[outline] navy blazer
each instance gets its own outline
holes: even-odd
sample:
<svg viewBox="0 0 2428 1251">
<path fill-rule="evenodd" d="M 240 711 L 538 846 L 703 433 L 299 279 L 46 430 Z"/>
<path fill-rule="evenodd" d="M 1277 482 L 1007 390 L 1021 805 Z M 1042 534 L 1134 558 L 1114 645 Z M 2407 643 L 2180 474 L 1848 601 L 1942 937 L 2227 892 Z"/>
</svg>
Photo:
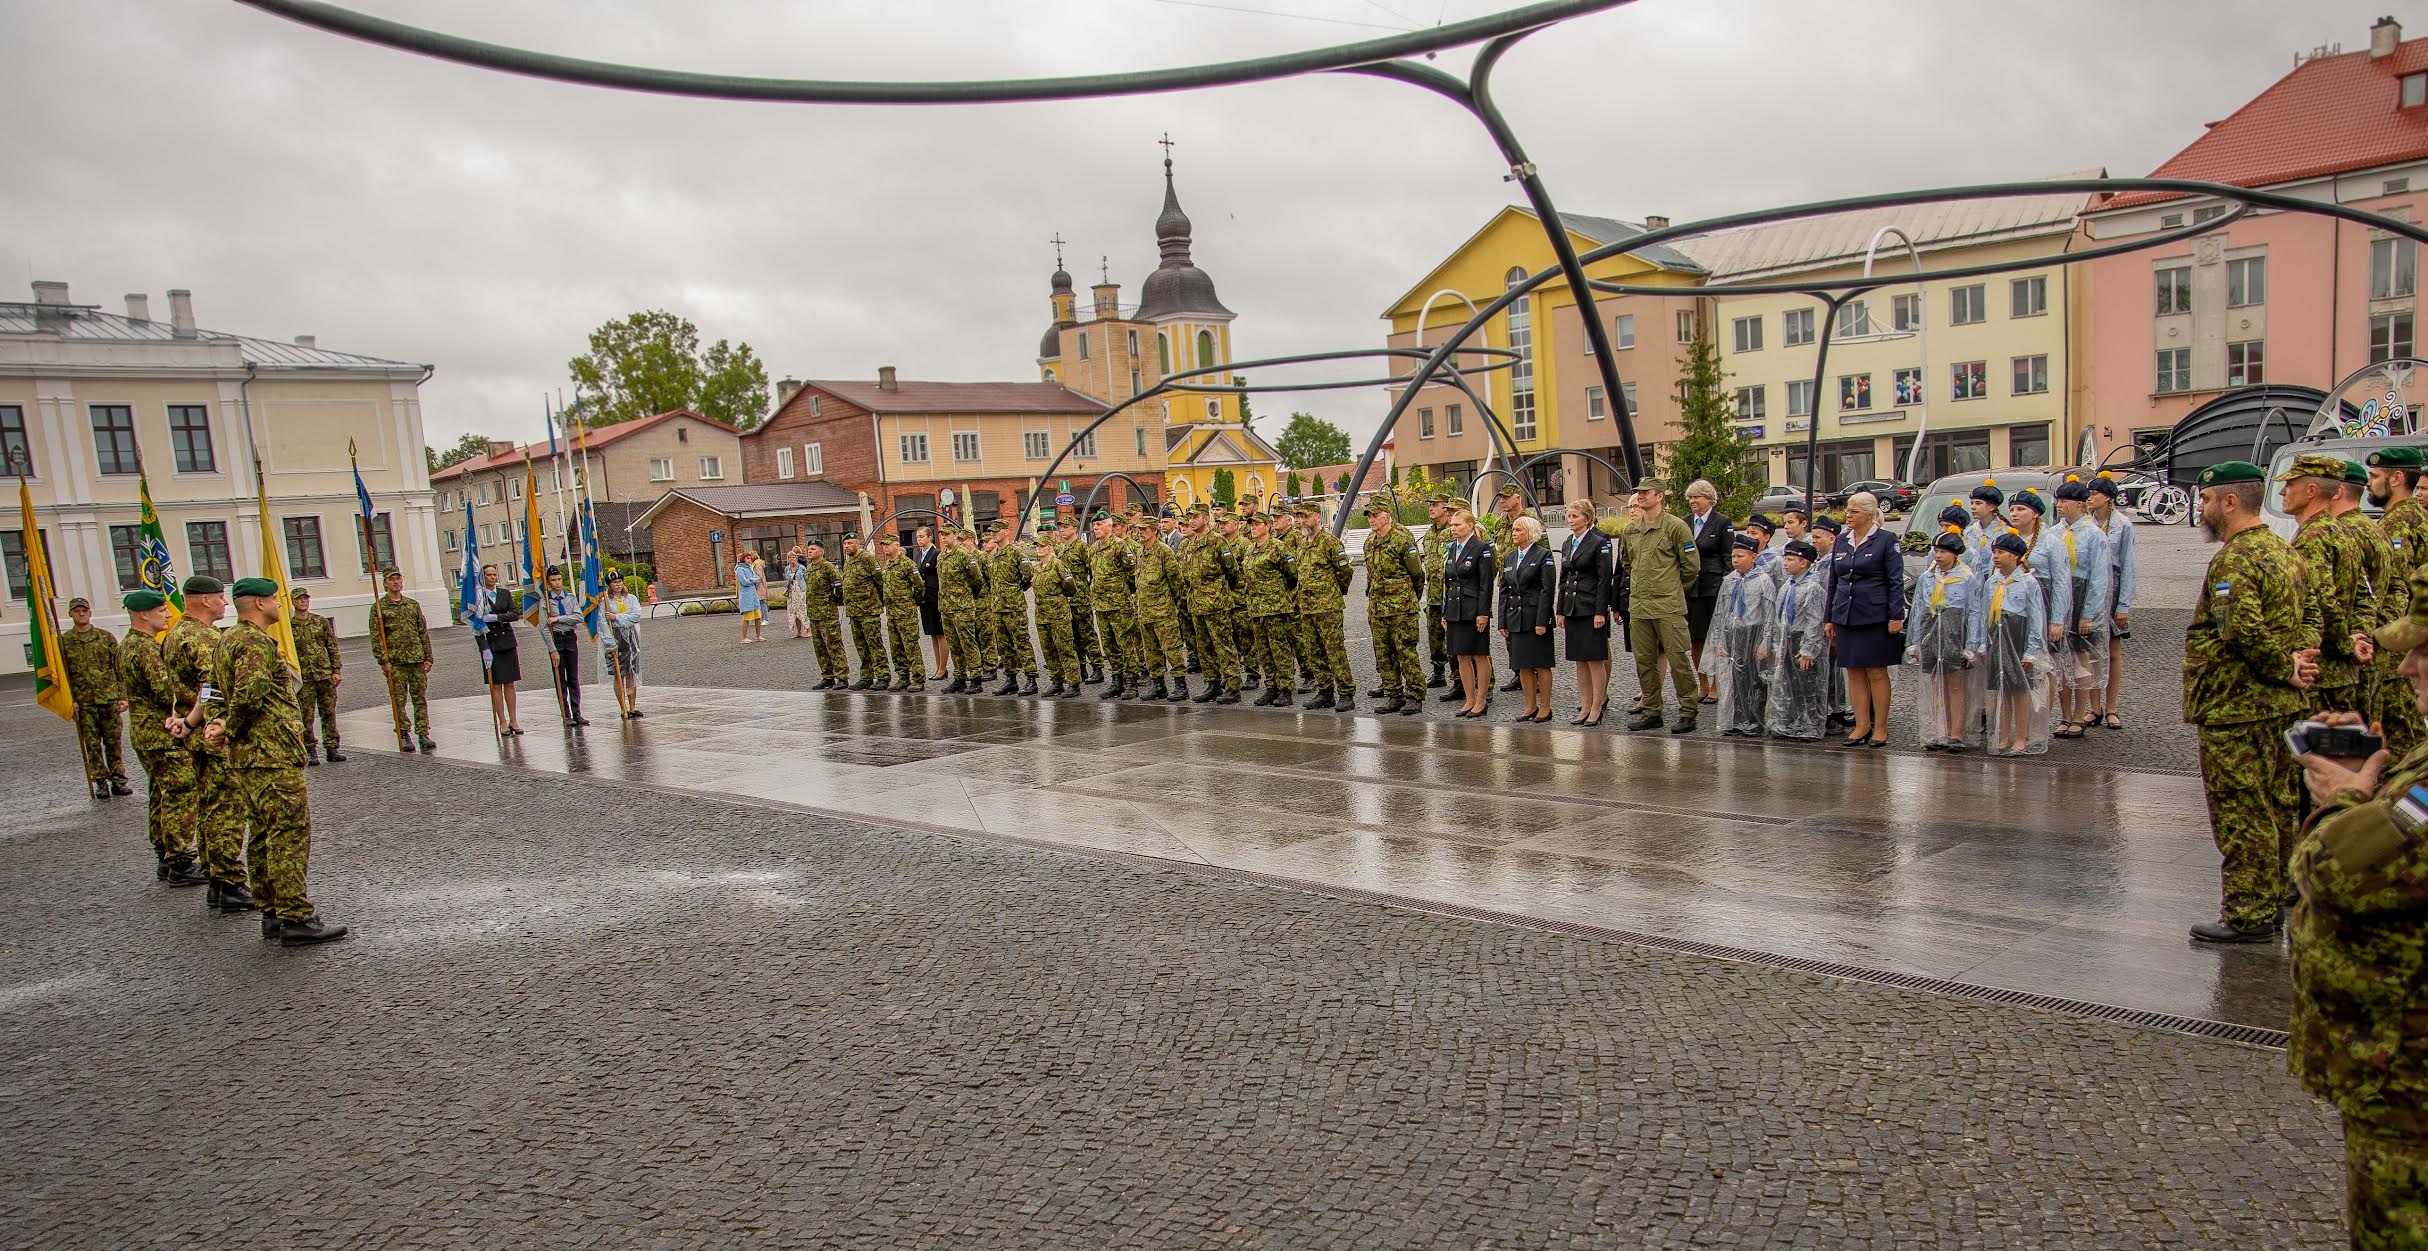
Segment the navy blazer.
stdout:
<svg viewBox="0 0 2428 1251">
<path fill-rule="evenodd" d="M 1558 587 L 1557 613 L 1564 618 L 1588 618 L 1609 613 L 1613 567 L 1610 551 L 1610 538 L 1597 528 L 1590 527 L 1581 534 L 1572 535 L 1569 543 L 1563 546 Z"/>
<path fill-rule="evenodd" d="M 1715 598 L 1732 566 L 1732 524 L 1715 506 L 1699 530 L 1691 511 L 1679 515 L 1695 538 L 1700 564 L 1697 576 L 1685 590 L 1689 598 Z"/>
<path fill-rule="evenodd" d="M 1843 533 L 1829 556 L 1827 578 L 1828 601 L 1825 622 L 1844 627 L 1878 626 L 1906 617 L 1907 597 L 1904 588 L 1904 564 L 1897 540 L 1885 526 L 1878 526 L 1858 545 Z"/>
<path fill-rule="evenodd" d="M 1501 573 L 1499 626 L 1514 633 L 1529 633 L 1536 627 L 1548 627 L 1556 624 L 1558 576 L 1551 559 L 1551 551 L 1547 544 L 1538 542 L 1521 552 L 1514 548 L 1504 559 Z"/>
<path fill-rule="evenodd" d="M 1497 573 L 1497 557 L 1492 543 L 1479 532 L 1463 542 L 1452 539 L 1444 551 L 1444 622 L 1472 622 L 1475 618 L 1492 616 L 1494 609 L 1494 580 Z"/>
</svg>

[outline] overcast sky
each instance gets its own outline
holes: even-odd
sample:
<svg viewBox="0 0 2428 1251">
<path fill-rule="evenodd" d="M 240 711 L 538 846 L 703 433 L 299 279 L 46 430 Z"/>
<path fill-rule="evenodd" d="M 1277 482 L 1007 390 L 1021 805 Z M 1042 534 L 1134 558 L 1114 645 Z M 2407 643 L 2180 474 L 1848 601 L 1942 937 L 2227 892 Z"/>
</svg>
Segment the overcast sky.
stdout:
<svg viewBox="0 0 2428 1251">
<path fill-rule="evenodd" d="M 76 301 L 120 311 L 123 292 L 192 288 L 202 326 L 271 338 L 316 333 L 321 346 L 436 365 L 423 394 L 428 440 L 443 446 L 468 430 L 529 441 L 591 327 L 639 308 L 663 307 L 757 349 L 771 376 L 863 378 L 890 363 L 911 379 L 1031 379 L 1058 230 L 1083 293 L 1105 255 L 1129 302 L 1154 264 L 1161 133 L 1170 131 L 1199 264 L 1219 283 L 1240 357 L 1379 345 L 1382 308 L 1515 195 L 1482 129 L 1449 102 L 1401 85 L 1345 75 L 1113 101 L 918 109 L 842 108 L 696 101 L 552 84 L 443 64 L 321 34 L 221 0 L 0 0 L 0 45 L 10 49 L 9 125 L 0 129 L 0 298 L 29 299 L 31 279 L 66 280 Z M 2105 168 L 2143 174 L 2326 42 L 2360 51 L 2386 0 L 2160 0 L 2014 4 L 2009 0 L 1826 3 L 1643 0 L 1535 35 L 1502 63 L 1497 94 L 1564 209 L 1597 215 L 1694 217 L 1834 196 Z M 363 11 L 465 35 L 585 57 L 705 71 L 811 78 L 1031 77 L 1196 63 L 1339 43 L 1496 10 L 1493 0 L 828 0 L 662 0 L 348 0 Z M 1369 433 L 1387 406 L 1381 389 L 1258 398 L 1264 418 L 1303 408 Z"/>
</svg>

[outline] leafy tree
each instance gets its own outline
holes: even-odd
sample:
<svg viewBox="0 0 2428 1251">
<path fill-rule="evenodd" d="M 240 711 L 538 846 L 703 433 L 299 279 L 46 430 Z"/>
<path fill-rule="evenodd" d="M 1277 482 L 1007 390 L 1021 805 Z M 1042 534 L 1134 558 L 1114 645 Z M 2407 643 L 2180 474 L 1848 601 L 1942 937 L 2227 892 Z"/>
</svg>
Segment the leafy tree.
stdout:
<svg viewBox="0 0 2428 1251">
<path fill-rule="evenodd" d="M 1211 490 L 1212 502 L 1218 507 L 1229 508 L 1237 501 L 1237 491 L 1235 475 L 1229 468 L 1217 468 L 1213 474 Z"/>
<path fill-rule="evenodd" d="M 443 453 L 426 445 L 425 452 L 428 471 L 433 472 L 475 458 L 486 453 L 488 442 L 487 436 L 477 433 L 466 433 L 451 447 Z"/>
<path fill-rule="evenodd" d="M 1237 396 L 1240 415 L 1240 425 L 1252 433 L 1253 422 L 1255 418 L 1251 406 L 1251 396 L 1243 391 Z M 1234 382 L 1243 386 L 1247 384 L 1247 378 L 1234 376 Z"/>
<path fill-rule="evenodd" d="M 567 362 L 576 387 L 581 420 L 593 429 L 684 407 L 744 431 L 756 427 L 768 414 L 769 386 L 765 370 L 748 345 L 719 340 L 701 352 L 697 328 L 686 319 L 661 310 L 649 310 L 603 324 L 589 335 L 589 352 Z"/>
<path fill-rule="evenodd" d="M 1682 362 L 1680 438 L 1663 449 L 1661 478 L 1674 507 L 1682 508 L 1685 489 L 1697 479 L 1709 480 L 1718 493 L 1717 509 L 1728 518 L 1743 519 L 1763 484 L 1752 457 L 1755 445 L 1738 429 L 1734 401 L 1725 388 L 1726 379 L 1710 332 L 1698 322 L 1698 330 Z"/>
<path fill-rule="evenodd" d="M 1351 460 L 1352 446 L 1348 434 L 1336 425 L 1307 413 L 1293 413 L 1276 446 L 1283 464 L 1296 470 Z"/>
</svg>

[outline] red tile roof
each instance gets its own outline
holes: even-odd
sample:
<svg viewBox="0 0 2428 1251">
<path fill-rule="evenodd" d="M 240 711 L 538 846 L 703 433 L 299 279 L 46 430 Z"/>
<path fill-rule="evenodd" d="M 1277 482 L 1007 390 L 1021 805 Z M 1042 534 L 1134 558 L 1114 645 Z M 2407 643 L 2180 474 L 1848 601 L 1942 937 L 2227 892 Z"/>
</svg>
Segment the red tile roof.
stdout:
<svg viewBox="0 0 2428 1251">
<path fill-rule="evenodd" d="M 593 428 L 584 436 L 587 445 L 593 452 L 678 417 L 685 417 L 722 427 L 721 423 L 690 410 L 678 409 L 605 427 Z M 433 483 L 464 474 L 519 465 L 526 459 L 546 460 L 548 444 L 542 442 L 523 445 L 500 454 L 479 456 L 433 472 L 430 476 Z"/>
<path fill-rule="evenodd" d="M 2428 106 L 2399 108 L 2399 79 L 2406 74 L 2428 71 L 2428 39 L 2401 42 L 2390 56 L 2374 60 L 2364 51 L 2307 60 L 2152 172 L 2152 177 L 2196 179 L 2242 186 L 2260 187 L 2428 157 Z M 2180 198 L 2174 193 L 2126 193 L 2101 208 L 2116 208 Z"/>
<path fill-rule="evenodd" d="M 900 381 L 895 390 L 884 390 L 876 381 L 810 380 L 803 384 L 837 396 L 864 409 L 883 414 L 954 413 L 1013 413 L 1095 414 L 1107 406 L 1053 382 L 940 382 Z"/>
</svg>

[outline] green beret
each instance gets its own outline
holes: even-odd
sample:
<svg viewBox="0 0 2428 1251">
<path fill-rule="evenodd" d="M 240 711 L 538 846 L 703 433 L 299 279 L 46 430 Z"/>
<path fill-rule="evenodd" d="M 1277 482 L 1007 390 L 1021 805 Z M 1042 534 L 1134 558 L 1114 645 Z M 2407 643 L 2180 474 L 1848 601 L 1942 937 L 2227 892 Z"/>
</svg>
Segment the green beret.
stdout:
<svg viewBox="0 0 2428 1251">
<path fill-rule="evenodd" d="M 846 530 L 841 534 L 840 539 L 844 541 L 858 540 L 859 536 L 856 531 Z"/>
<path fill-rule="evenodd" d="M 2366 487 L 2368 481 L 2367 466 L 2357 460 L 2345 459 L 2343 477 L 2345 482 Z"/>
<path fill-rule="evenodd" d="M 2428 458 L 2424 458 L 2421 448 L 2414 446 L 2388 446 L 2368 453 L 2366 464 L 2371 468 L 2399 469 L 2416 471 L 2428 466 Z"/>
<path fill-rule="evenodd" d="M 1039 534 L 1052 533 L 1056 531 L 1056 523 L 1050 519 L 1041 519 L 1034 528 L 1034 532 Z"/>
<path fill-rule="evenodd" d="M 198 594 L 219 594 L 228 589 L 219 581 L 206 575 L 196 574 L 186 579 L 181 588 L 183 594 L 189 595 Z"/>
<path fill-rule="evenodd" d="M 2266 474 L 2258 465 L 2242 460 L 2227 460 L 2211 465 L 2200 472 L 2197 479 L 2197 486 L 2203 488 L 2247 482 L 2261 482 L 2266 480 Z"/>
<path fill-rule="evenodd" d="M 229 589 L 232 595 L 239 598 L 252 597 L 271 597 L 277 594 L 276 584 L 269 579 L 257 577 L 249 577 L 236 580 Z"/>
<path fill-rule="evenodd" d="M 122 598 L 122 606 L 130 612 L 144 612 L 163 607 L 167 602 L 166 596 L 158 591 L 147 589 L 139 589 L 127 593 Z"/>
<path fill-rule="evenodd" d="M 2305 453 L 2296 456 L 2284 472 L 2276 476 L 2275 481 L 2290 481 L 2306 478 L 2320 478 L 2332 481 L 2343 481 L 2346 463 L 2343 458 L 2321 453 Z"/>
</svg>

